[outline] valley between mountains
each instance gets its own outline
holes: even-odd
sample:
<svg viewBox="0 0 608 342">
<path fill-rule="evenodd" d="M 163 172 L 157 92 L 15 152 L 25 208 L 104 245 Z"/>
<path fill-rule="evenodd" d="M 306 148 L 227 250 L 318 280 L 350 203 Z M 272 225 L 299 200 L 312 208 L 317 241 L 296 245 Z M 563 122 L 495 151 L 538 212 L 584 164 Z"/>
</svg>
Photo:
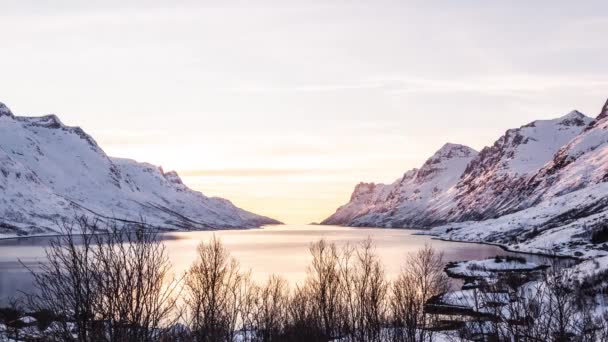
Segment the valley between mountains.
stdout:
<svg viewBox="0 0 608 342">
<path fill-rule="evenodd" d="M 391 184 L 360 183 L 355 188 L 350 201 L 325 220 L 323 224 L 362 227 L 421 228 L 442 239 L 500 244 L 514 251 L 591 258 L 608 265 L 608 101 L 594 119 L 575 110 L 554 120 L 538 120 L 507 131 L 493 145 L 478 151 L 463 145 L 447 143 L 419 168 L 410 170 Z M 166 172 L 160 167 L 127 159 L 108 157 L 92 137 L 79 128 L 66 126 L 54 115 L 35 117 L 16 116 L 4 105 L 0 103 L 0 237 L 58 234 L 60 223 L 78 216 L 86 216 L 108 222 L 144 222 L 151 226 L 169 230 L 196 230 L 257 227 L 281 222 L 240 209 L 225 199 L 206 196 L 187 187 L 175 171 Z"/>
</svg>

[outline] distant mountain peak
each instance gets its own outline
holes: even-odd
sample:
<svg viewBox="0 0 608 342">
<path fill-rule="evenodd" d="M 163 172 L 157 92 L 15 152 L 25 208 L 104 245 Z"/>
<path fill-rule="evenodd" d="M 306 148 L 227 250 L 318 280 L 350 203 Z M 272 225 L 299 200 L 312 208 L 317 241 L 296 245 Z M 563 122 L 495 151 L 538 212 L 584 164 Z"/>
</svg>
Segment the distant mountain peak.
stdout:
<svg viewBox="0 0 608 342">
<path fill-rule="evenodd" d="M 478 154 L 476 150 L 464 145 L 450 143 L 446 143 L 429 158 L 418 171 L 418 178 L 425 178 L 429 174 L 434 172 L 433 170 L 437 168 L 437 165 L 453 159 L 471 158 Z"/>
<path fill-rule="evenodd" d="M 0 117 L 2 116 L 6 116 L 13 117 L 13 115 L 11 111 L 4 103 L 0 102 Z"/>
<path fill-rule="evenodd" d="M 164 177 L 170 182 L 176 184 L 183 185 L 181 178 L 176 171 L 168 171 L 170 172 L 163 173 Z"/>
<path fill-rule="evenodd" d="M 588 117 L 582 113 L 577 110 L 574 110 L 569 113 L 557 119 L 560 125 L 567 126 L 579 126 L 579 127 L 588 125 L 592 119 Z"/>
<path fill-rule="evenodd" d="M 608 98 L 604 105 L 601 112 L 596 119 L 598 121 L 603 119 L 607 117 L 608 117 Z"/>
<path fill-rule="evenodd" d="M 66 127 L 56 114 L 48 114 L 43 116 L 35 118 L 37 120 L 34 122 L 36 125 L 43 126 L 49 128 L 66 128 Z"/>
<path fill-rule="evenodd" d="M 519 129 L 511 129 L 506 132 L 516 133 L 526 128 L 532 128 L 537 127 L 541 125 L 555 125 L 572 127 L 574 126 L 578 127 L 587 126 L 593 119 L 585 115 L 577 110 L 573 110 L 568 113 L 560 117 L 554 119 L 550 119 L 536 120 L 520 127 Z"/>
<path fill-rule="evenodd" d="M 354 190 L 352 194 L 351 195 L 351 201 L 353 201 L 359 198 L 363 195 L 369 194 L 374 192 L 374 191 L 378 185 L 372 182 L 370 183 L 365 182 L 361 182 L 356 185 Z"/>
<path fill-rule="evenodd" d="M 587 116 L 575 109 L 576 110 L 573 110 L 567 114 L 559 118 L 560 120 L 564 120 L 576 118 L 583 118 Z"/>
<path fill-rule="evenodd" d="M 434 156 L 451 158 L 456 157 L 467 157 L 473 155 L 477 153 L 477 151 L 465 145 L 452 143 L 445 143 L 434 155 Z"/>
</svg>

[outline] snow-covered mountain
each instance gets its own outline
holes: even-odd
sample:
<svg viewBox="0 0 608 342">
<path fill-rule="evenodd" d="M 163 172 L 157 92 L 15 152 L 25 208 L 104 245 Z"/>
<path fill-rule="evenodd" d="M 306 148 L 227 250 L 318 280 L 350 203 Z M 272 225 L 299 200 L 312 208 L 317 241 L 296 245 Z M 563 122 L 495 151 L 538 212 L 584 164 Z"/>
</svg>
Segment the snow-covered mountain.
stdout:
<svg viewBox="0 0 608 342">
<path fill-rule="evenodd" d="M 566 144 L 553 156 L 552 160 L 541 169 L 527 185 L 528 194 L 533 204 L 550 198 L 581 189 L 593 184 L 608 181 L 608 100 L 598 116 L 586 127 L 584 131 Z"/>
<path fill-rule="evenodd" d="M 592 119 L 575 110 L 557 119 L 535 121 L 516 129 L 510 129 L 491 146 L 483 149 L 478 156 L 469 164 L 456 187 L 457 191 L 455 207 L 448 212 L 445 221 L 479 220 L 497 217 L 515 211 L 526 208 L 527 199 L 522 187 L 533 176 L 551 160 L 559 149 L 578 135 L 591 123 Z"/>
<path fill-rule="evenodd" d="M 390 185 L 366 186 L 366 196 L 362 196 L 361 185 L 357 187 L 350 201 L 323 223 L 359 226 L 432 228 L 428 233 L 450 240 L 496 243 L 520 251 L 594 258 L 608 254 L 608 100 L 595 120 L 575 111 L 554 120 L 540 120 L 508 131 L 491 146 L 484 148 L 480 153 L 456 154 L 461 157 L 457 163 L 443 153 L 441 158 L 432 157 L 421 170 L 427 167 L 431 160 L 442 160 L 436 165 L 449 165 L 429 178 L 420 177 L 420 170 L 410 171 L 400 180 Z M 458 176 L 448 181 L 445 175 Z M 468 159 L 464 167 L 461 163 Z"/>
<path fill-rule="evenodd" d="M 577 111 L 573 111 L 554 120 L 537 120 L 519 128 L 507 130 L 492 146 L 485 148 L 479 153 L 460 145 L 447 144 L 424 164 L 420 169 L 407 172 L 403 178 L 389 185 L 357 186 L 350 201 L 322 223 L 357 226 L 400 227 L 430 227 L 452 222 L 486 220 L 526 209 L 539 203 L 545 198 L 551 198 L 577 186 L 586 186 L 584 181 L 574 181 L 582 175 L 567 175 L 569 185 L 562 184 L 563 188 L 556 188 L 554 164 L 564 165 L 563 159 L 573 160 L 579 153 L 578 140 L 587 135 L 601 135 L 608 139 L 608 133 L 594 133 L 601 129 L 601 124 Z M 589 157 L 579 162 L 587 168 L 584 178 L 592 178 L 596 180 L 604 175 L 597 171 L 598 164 L 608 166 L 596 157 Z M 588 158 L 595 158 L 592 163 Z M 577 167 L 579 174 L 582 167 Z"/>
<path fill-rule="evenodd" d="M 160 167 L 131 160 L 108 157 L 95 141 L 80 128 L 64 126 L 55 114 L 38 117 L 26 117 L 14 116 L 6 106 L 0 103 L 0 236 L 10 236 L 32 234 L 51 234 L 57 231 L 59 222 L 71 219 L 78 215 L 86 215 L 106 220 L 137 222 L 143 219 L 147 224 L 168 229 L 203 229 L 252 227 L 280 222 L 238 208 L 225 199 L 208 197 L 185 186 L 176 172 L 164 172 Z"/>
<path fill-rule="evenodd" d="M 436 213 L 452 203 L 456 193 L 454 188 L 468 165 L 477 155 L 476 151 L 466 146 L 447 143 L 439 150 L 418 169 L 407 171 L 402 178 L 389 185 L 360 183 L 355 189 L 350 202 L 339 208 L 335 214 L 324 220 L 322 224 L 334 224 L 358 226 L 372 226 L 395 227 L 427 224 L 436 221 Z"/>
</svg>

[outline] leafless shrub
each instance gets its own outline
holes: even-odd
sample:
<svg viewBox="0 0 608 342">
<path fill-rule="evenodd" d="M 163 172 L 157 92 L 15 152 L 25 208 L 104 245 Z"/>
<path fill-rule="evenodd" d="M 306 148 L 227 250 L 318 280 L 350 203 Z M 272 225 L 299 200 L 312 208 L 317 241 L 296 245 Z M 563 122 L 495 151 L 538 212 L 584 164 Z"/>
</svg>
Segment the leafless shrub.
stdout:
<svg viewBox="0 0 608 342">
<path fill-rule="evenodd" d="M 288 319 L 288 323 L 286 327 L 284 341 L 301 342 L 328 341 L 324 335 L 324 331 L 320 325 L 317 316 L 316 306 L 308 287 L 304 286 L 302 287 L 297 287 L 290 297 L 287 309 Z"/>
<path fill-rule="evenodd" d="M 230 256 L 228 252 L 218 239 L 214 238 L 207 244 L 202 242 L 198 247 L 198 258 L 191 267 L 188 273 L 185 284 L 186 291 L 186 307 L 187 317 L 193 340 L 198 341 L 233 341 L 236 335 L 238 325 L 248 313 L 243 313 L 244 303 L 249 303 L 249 293 L 252 289 L 248 274 L 241 272 L 238 262 Z"/>
<path fill-rule="evenodd" d="M 255 334 L 252 339 L 255 341 L 281 341 L 285 339 L 286 328 L 288 323 L 289 288 L 286 280 L 276 276 L 271 276 L 265 285 L 258 289 L 255 293 L 257 298 L 253 312 L 254 316 L 252 320 L 255 328 Z"/>
<path fill-rule="evenodd" d="M 578 341 L 582 342 L 601 341 L 604 327 L 601 320 L 593 314 L 593 298 L 587 297 L 574 280 L 575 278 L 569 269 L 565 269 L 556 264 L 544 272 L 541 277 L 531 281 L 525 275 L 514 273 L 501 274 L 495 281 L 487 282 L 477 290 L 468 305 L 478 312 L 489 314 L 493 318 L 485 321 L 474 320 L 467 325 L 462 335 L 489 340 L 554 341 Z"/>
<path fill-rule="evenodd" d="M 93 331 L 96 319 L 95 314 L 95 305 L 99 298 L 97 274 L 93 257 L 94 233 L 98 231 L 97 222 L 90 222 L 85 218 L 80 218 L 73 223 L 67 224 L 62 227 L 64 235 L 52 241 L 50 245 L 46 250 L 46 263 L 41 263 L 39 272 L 32 271 L 36 292 L 29 297 L 30 306 L 35 310 L 49 310 L 56 313 L 59 319 L 49 337 L 56 340 L 67 340 L 88 341 L 94 335 Z M 83 235 L 77 237 L 78 232 Z"/>
<path fill-rule="evenodd" d="M 443 270 L 445 265 L 442 253 L 437 253 L 431 246 L 427 245 L 407 258 L 406 263 L 397 279 L 393 284 L 390 302 L 393 332 L 393 340 L 400 341 L 427 341 L 432 339 L 433 333 L 428 328 L 434 324 L 435 316 L 427 314 L 425 304 L 433 297 L 446 292 L 449 288 L 449 281 Z"/>
<path fill-rule="evenodd" d="M 6 307 L 0 308 L 0 340 L 10 340 L 19 341 L 22 336 L 22 331 L 25 327 L 25 324 L 20 319 L 24 313 L 24 309 L 19 299 L 15 298 L 10 298 Z"/>
<path fill-rule="evenodd" d="M 313 243 L 309 249 L 313 259 L 311 264 L 307 271 L 308 272 L 305 285 L 306 292 L 313 308 L 313 317 L 317 326 L 321 331 L 325 339 L 332 339 L 340 337 L 343 332 L 343 312 L 342 287 L 340 281 L 340 271 L 338 249 L 335 244 L 322 240 Z"/>
<path fill-rule="evenodd" d="M 599 334 L 598 332 L 599 341 L 604 342 L 608 342 L 608 312 L 605 312 L 603 316 L 598 320 Z"/>
<path fill-rule="evenodd" d="M 170 275 L 171 266 L 162 243 L 157 240 L 155 232 L 147 230 L 143 224 L 132 227 L 106 226 L 84 218 L 78 218 L 71 224 L 63 225 L 64 235 L 54 240 L 46 251 L 47 263 L 40 263 L 40 271 L 32 271 L 36 292 L 29 296 L 29 305 L 32 310 L 49 312 L 57 318 L 46 332 L 45 340 L 70 341 L 153 341 L 163 334 L 160 326 L 167 325 L 176 320 L 175 311 L 177 280 Z"/>
<path fill-rule="evenodd" d="M 348 245 L 343 248 L 340 255 L 340 280 L 343 302 L 344 317 L 346 338 L 355 341 L 376 341 L 381 339 L 382 329 L 386 327 L 388 282 L 381 262 L 375 253 L 372 241 L 369 238 L 355 247 Z"/>
<path fill-rule="evenodd" d="M 135 227 L 109 227 L 80 218 L 75 225 L 65 225 L 65 235 L 55 240 L 47 250 L 47 262 L 40 265 L 42 271 L 33 273 L 37 292 L 29 296 L 28 306 L 35 312 L 46 312 L 53 322 L 43 337 L 48 341 L 276 341 L 433 341 L 440 317 L 427 311 L 428 302 L 449 290 L 448 278 L 444 273 L 443 255 L 428 246 L 409 256 L 395 281 L 389 282 L 370 238 L 359 244 L 340 247 L 323 239 L 310 245 L 312 259 L 304 284 L 290 291 L 286 280 L 273 275 L 263 285 L 255 285 L 218 239 L 198 245 L 197 258 L 186 275 L 182 290 L 180 280 L 173 277 L 163 244 L 141 224 Z M 458 334 L 462 338 L 491 341 L 608 341 L 608 315 L 602 319 L 593 315 L 591 308 L 594 304 L 585 290 L 589 281 L 577 283 L 570 271 L 555 266 L 533 279 L 518 273 L 502 273 L 495 279 L 477 282 L 479 286 L 471 291 L 466 303 L 476 314 Z M 182 293 L 184 298 L 183 316 L 177 305 L 177 298 Z M 21 331 L 10 331 L 12 338 L 19 339 Z"/>
<path fill-rule="evenodd" d="M 179 279 L 172 277 L 170 264 L 163 244 L 159 242 L 156 235 L 139 226 L 132 230 L 112 229 L 109 234 L 97 235 L 92 249 L 92 253 L 96 276 L 96 290 L 99 296 L 95 303 L 94 310 L 96 319 L 104 322 L 105 335 L 108 341 L 147 341 L 156 340 L 163 327 L 170 326 L 177 321 L 177 309 L 176 302 L 179 289 Z"/>
</svg>

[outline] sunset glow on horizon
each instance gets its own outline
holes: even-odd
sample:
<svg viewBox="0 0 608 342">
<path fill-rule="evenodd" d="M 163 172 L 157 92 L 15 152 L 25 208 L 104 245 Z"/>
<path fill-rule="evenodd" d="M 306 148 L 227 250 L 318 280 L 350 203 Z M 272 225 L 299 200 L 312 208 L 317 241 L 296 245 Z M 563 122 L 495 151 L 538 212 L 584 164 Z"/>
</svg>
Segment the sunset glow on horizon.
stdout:
<svg viewBox="0 0 608 342">
<path fill-rule="evenodd" d="M 559 117 L 576 108 L 590 117 L 597 115 L 608 91 L 607 2 L 595 1 L 583 3 L 546 1 L 530 3 L 471 1 L 448 2 L 418 1 L 305 1 L 215 2 L 111 1 L 102 2 L 10 0 L 0 4 L 0 35 L 4 49 L 0 99 L 17 115 L 43 115 L 53 111 L 67 125 L 82 126 L 110 156 L 129 158 L 177 171 L 187 185 L 209 196 L 225 197 L 244 209 L 289 223 L 320 222 L 348 200 L 357 182 L 392 182 L 409 169 L 418 167 L 446 142 L 464 144 L 478 150 L 493 143 L 508 127 L 518 127 L 533 120 Z"/>
</svg>

